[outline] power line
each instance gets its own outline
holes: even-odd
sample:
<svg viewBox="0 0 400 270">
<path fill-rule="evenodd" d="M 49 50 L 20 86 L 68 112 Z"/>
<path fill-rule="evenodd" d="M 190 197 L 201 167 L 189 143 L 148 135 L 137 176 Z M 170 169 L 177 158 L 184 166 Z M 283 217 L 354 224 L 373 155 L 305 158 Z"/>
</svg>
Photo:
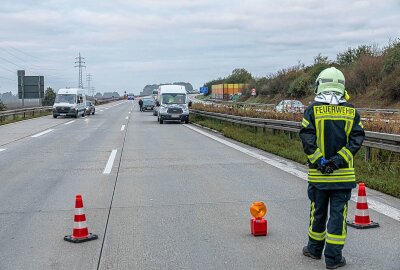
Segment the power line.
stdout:
<svg viewBox="0 0 400 270">
<path fill-rule="evenodd" d="M 0 76 L 1 79 L 5 79 L 11 81 L 16 81 L 12 79 L 6 77 Z"/>
<path fill-rule="evenodd" d="M 26 69 L 37 70 L 56 70 L 58 69 L 51 68 L 47 68 L 37 65 L 29 63 L 27 60 L 22 58 L 14 53 L 10 52 L 9 49 L 4 48 L 0 48 L 1 49 L 8 54 L 12 56 L 22 62 L 23 62 L 26 66 L 28 62 L 30 67 Z M 24 52 L 20 51 L 18 51 L 22 53 Z M 37 59 L 40 59 L 38 58 L 34 57 Z"/>
<path fill-rule="evenodd" d="M 10 52 L 4 48 L 1 48 L 1 49 L 10 55 L 19 60 L 23 62 L 26 62 L 26 60 L 21 58 L 18 56 Z"/>
<path fill-rule="evenodd" d="M 83 89 L 82 74 L 82 68 L 87 66 L 83 65 L 86 63 L 83 61 L 82 60 L 86 59 L 82 57 L 81 56 L 80 52 L 79 51 L 79 56 L 74 59 L 76 59 L 79 61 L 75 61 L 75 64 L 79 64 L 76 66 L 74 66 L 79 68 L 79 74 L 78 84 L 79 86 L 77 87 Z"/>
<path fill-rule="evenodd" d="M 15 62 L 10 61 L 5 58 L 0 56 L 0 60 L 1 59 L 5 61 L 18 67 L 22 69 L 26 69 L 25 68 L 19 65 L 14 63 Z"/>
<path fill-rule="evenodd" d="M 40 60 L 39 58 L 32 55 L 24 52 L 16 48 L 9 46 L 10 48 L 25 55 L 35 59 Z"/>
<path fill-rule="evenodd" d="M 11 70 L 7 68 L 0 66 L 0 68 L 4 69 L 5 70 L 10 72 L 15 75 L 16 73 L 16 71 Z"/>
</svg>

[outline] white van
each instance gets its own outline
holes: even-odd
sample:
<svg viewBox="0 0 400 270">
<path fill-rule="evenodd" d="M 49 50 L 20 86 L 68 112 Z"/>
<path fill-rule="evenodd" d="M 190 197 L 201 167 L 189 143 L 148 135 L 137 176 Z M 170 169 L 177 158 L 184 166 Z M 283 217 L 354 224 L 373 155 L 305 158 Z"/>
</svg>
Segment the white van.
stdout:
<svg viewBox="0 0 400 270">
<path fill-rule="evenodd" d="M 53 107 L 53 117 L 56 118 L 59 116 L 71 116 L 77 118 L 80 114 L 83 118 L 85 115 L 86 97 L 83 89 L 75 88 L 64 88 L 58 90 Z"/>
<path fill-rule="evenodd" d="M 184 86 L 178 85 L 160 85 L 159 88 L 157 100 L 156 104 L 158 107 L 158 121 L 161 125 L 167 120 L 175 121 L 179 121 L 189 123 L 189 106 L 191 106 L 191 103 L 188 98 L 187 93 Z"/>
</svg>

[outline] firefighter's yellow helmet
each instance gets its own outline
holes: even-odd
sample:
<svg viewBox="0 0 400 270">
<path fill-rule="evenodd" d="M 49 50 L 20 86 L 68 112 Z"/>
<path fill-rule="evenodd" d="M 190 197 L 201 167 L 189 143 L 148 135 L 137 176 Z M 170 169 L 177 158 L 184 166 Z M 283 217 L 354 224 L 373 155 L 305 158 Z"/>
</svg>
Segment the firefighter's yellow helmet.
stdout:
<svg viewBox="0 0 400 270">
<path fill-rule="evenodd" d="M 315 82 L 315 94 L 319 95 L 320 94 L 326 92 L 335 92 L 340 94 L 345 95 L 345 78 L 342 72 L 334 67 L 329 67 L 331 68 L 324 69 L 318 76 Z"/>
</svg>

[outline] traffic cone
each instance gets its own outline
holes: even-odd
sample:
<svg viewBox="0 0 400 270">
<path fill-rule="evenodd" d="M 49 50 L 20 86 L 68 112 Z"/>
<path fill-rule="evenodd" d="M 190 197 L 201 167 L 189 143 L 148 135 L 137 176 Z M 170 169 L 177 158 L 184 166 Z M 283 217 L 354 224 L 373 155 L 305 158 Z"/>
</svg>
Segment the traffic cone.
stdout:
<svg viewBox="0 0 400 270">
<path fill-rule="evenodd" d="M 350 222 L 351 221 L 347 221 L 347 224 L 352 227 L 359 229 L 363 229 L 379 227 L 379 224 L 370 220 L 368 206 L 366 192 L 365 185 L 364 183 L 360 183 L 359 185 L 357 202 L 356 205 L 355 217 L 354 221 Z"/>
<path fill-rule="evenodd" d="M 74 222 L 73 234 L 72 235 L 68 235 L 64 237 L 64 240 L 69 242 L 78 243 L 94 240 L 98 239 L 98 236 L 94 234 L 89 233 L 89 232 L 86 221 L 86 217 L 84 211 L 82 197 L 79 193 L 76 197 L 75 209 Z"/>
</svg>

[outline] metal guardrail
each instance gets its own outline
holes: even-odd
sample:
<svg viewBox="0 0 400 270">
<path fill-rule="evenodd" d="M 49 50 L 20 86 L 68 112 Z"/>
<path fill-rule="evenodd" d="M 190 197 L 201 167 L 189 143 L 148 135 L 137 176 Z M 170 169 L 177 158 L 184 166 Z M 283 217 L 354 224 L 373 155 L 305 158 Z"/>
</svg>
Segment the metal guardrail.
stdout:
<svg viewBox="0 0 400 270">
<path fill-rule="evenodd" d="M 191 108 L 190 113 L 197 115 L 216 119 L 239 124 L 251 126 L 265 128 L 263 129 L 281 130 L 299 133 L 301 126 L 300 122 L 280 120 L 256 118 L 244 117 L 226 114 L 202 111 L 200 110 L 192 110 Z M 363 144 L 366 148 L 365 159 L 370 161 L 370 148 L 382 149 L 394 152 L 400 153 L 400 135 L 395 134 L 381 133 L 369 131 L 366 131 L 366 137 Z"/>
<path fill-rule="evenodd" d="M 218 104 L 228 105 L 232 106 L 253 107 L 263 107 L 275 109 L 276 105 L 276 104 L 256 103 L 239 102 L 233 101 L 221 100 L 209 98 L 208 99 L 204 99 L 201 101 L 205 101 L 212 102 Z M 384 109 L 364 108 L 355 108 L 360 112 L 372 113 L 376 113 L 393 114 L 400 113 L 400 109 Z"/>
<path fill-rule="evenodd" d="M 39 107 L 27 108 L 11 110 L 4 111 L 0 111 L 0 122 L 7 120 L 5 119 L 11 116 L 15 121 L 17 115 L 23 115 L 23 118 L 26 118 L 28 115 L 33 117 L 35 114 L 36 113 L 40 113 L 53 110 L 52 109 L 52 106 L 47 106 L 43 107 Z"/>
<path fill-rule="evenodd" d="M 357 108 L 356 107 L 357 111 L 361 112 L 376 113 L 382 113 L 389 114 L 400 113 L 400 110 L 394 109 L 381 109 L 365 108 Z"/>
</svg>

